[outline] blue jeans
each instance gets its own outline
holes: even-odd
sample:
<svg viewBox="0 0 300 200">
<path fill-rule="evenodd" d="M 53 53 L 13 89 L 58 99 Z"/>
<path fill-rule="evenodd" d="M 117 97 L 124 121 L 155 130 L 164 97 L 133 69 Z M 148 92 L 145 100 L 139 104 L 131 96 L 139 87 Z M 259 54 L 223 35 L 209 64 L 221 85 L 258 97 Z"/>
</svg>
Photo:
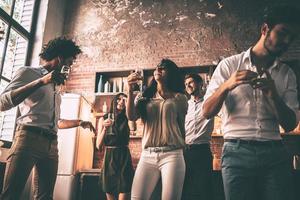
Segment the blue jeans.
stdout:
<svg viewBox="0 0 300 200">
<path fill-rule="evenodd" d="M 266 200 L 293 200 L 292 179 L 292 171 L 290 160 L 286 149 L 283 144 L 272 145 L 242 144 L 239 142 L 235 143 L 229 142 L 225 142 L 223 147 L 222 162 L 222 175 L 226 200 L 259 200 L 257 199 Z"/>
<path fill-rule="evenodd" d="M 54 187 L 56 179 L 58 164 L 58 158 L 57 139 L 52 140 L 41 135 L 27 131 L 23 130 L 17 130 L 14 139 L 10 152 L 7 164 L 5 181 L 2 195 L 0 199 L 3 200 L 15 200 L 19 199 L 31 171 L 34 167 L 33 175 L 34 195 L 34 199 L 44 200 L 48 200 L 53 199 L 53 195 Z"/>
</svg>

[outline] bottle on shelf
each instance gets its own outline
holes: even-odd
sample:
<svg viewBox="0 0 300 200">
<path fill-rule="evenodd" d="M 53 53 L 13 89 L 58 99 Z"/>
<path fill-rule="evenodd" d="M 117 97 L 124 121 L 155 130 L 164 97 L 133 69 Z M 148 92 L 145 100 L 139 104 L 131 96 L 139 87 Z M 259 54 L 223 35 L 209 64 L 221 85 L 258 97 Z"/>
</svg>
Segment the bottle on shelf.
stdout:
<svg viewBox="0 0 300 200">
<path fill-rule="evenodd" d="M 110 84 L 107 80 L 104 85 L 104 92 L 106 93 L 110 92 Z"/>
<path fill-rule="evenodd" d="M 105 100 L 102 107 L 102 112 L 105 113 L 109 112 L 108 111 L 107 105 Z"/>
<path fill-rule="evenodd" d="M 119 83 L 118 84 L 119 88 L 119 92 L 123 92 L 123 78 L 121 78 L 123 77 L 119 78 Z"/>
<path fill-rule="evenodd" d="M 112 87 L 113 91 L 111 92 L 115 92 L 113 93 L 117 92 L 117 82 L 115 78 L 113 81 L 113 86 Z"/>
<path fill-rule="evenodd" d="M 100 75 L 99 78 L 99 80 L 97 88 L 97 92 L 101 93 L 102 91 L 103 93 L 103 75 Z"/>
</svg>

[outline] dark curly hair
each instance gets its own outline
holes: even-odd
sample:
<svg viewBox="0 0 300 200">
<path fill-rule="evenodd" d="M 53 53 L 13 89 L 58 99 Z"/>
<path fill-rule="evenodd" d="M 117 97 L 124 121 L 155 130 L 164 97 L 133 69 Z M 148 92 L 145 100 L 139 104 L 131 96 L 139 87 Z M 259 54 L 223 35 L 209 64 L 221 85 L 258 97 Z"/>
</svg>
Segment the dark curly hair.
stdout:
<svg viewBox="0 0 300 200">
<path fill-rule="evenodd" d="M 44 60 L 49 61 L 57 57 L 69 58 L 72 57 L 76 58 L 76 56 L 82 52 L 79 46 L 75 44 L 76 43 L 72 40 L 65 37 L 59 37 L 49 41 L 47 44 L 43 45 L 41 53 L 38 55 Z"/>
</svg>

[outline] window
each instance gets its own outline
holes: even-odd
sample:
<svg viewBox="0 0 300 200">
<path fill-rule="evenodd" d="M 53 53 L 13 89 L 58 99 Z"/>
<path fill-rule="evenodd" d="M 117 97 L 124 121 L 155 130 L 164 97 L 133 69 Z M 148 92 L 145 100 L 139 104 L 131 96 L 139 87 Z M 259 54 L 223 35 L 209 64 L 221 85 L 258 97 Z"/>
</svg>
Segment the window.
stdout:
<svg viewBox="0 0 300 200">
<path fill-rule="evenodd" d="M 0 0 L 0 94 L 6 86 L 10 81 L 15 71 L 17 70 L 27 62 L 27 55 L 29 47 L 31 47 L 33 40 L 33 34 L 34 26 L 32 26 L 32 22 L 35 11 L 38 6 L 39 0 Z M 0 113 L 0 140 L 4 140 L 8 141 L 12 140 L 13 133 L 15 124 L 15 117 L 17 108 L 12 110 L 5 112 Z"/>
</svg>

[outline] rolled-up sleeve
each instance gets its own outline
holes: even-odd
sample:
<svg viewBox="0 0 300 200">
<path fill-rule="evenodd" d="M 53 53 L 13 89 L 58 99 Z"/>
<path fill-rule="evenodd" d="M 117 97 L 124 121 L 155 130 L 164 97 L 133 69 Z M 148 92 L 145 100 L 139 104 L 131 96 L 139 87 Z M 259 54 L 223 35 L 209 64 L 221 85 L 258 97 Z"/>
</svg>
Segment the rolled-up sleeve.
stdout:
<svg viewBox="0 0 300 200">
<path fill-rule="evenodd" d="M 0 99 L 0 111 L 5 111 L 10 109 L 15 106 L 12 101 L 11 96 L 11 91 L 8 91 L 8 92 L 1 94 Z"/>
<path fill-rule="evenodd" d="M 0 111 L 5 111 L 10 109 L 16 106 L 13 102 L 11 97 L 11 93 L 14 89 L 18 88 L 27 84 L 26 77 L 27 77 L 26 72 L 26 67 L 21 67 L 16 73 L 12 80 L 7 86 L 4 90 L 0 95 Z"/>
<path fill-rule="evenodd" d="M 206 92 L 204 98 L 204 102 L 212 95 L 213 95 L 218 88 L 230 77 L 230 73 L 231 73 L 229 66 L 230 66 L 229 60 L 225 59 L 221 61 L 214 72 L 210 81 Z"/>
<path fill-rule="evenodd" d="M 288 70 L 288 75 L 285 81 L 286 83 L 286 89 L 284 93 L 283 98 L 284 101 L 287 105 L 290 108 L 294 111 L 297 118 L 295 119 L 297 119 L 296 123 L 298 123 L 300 120 L 299 107 L 299 103 L 297 97 L 297 86 L 296 77 L 292 70 Z"/>
</svg>

